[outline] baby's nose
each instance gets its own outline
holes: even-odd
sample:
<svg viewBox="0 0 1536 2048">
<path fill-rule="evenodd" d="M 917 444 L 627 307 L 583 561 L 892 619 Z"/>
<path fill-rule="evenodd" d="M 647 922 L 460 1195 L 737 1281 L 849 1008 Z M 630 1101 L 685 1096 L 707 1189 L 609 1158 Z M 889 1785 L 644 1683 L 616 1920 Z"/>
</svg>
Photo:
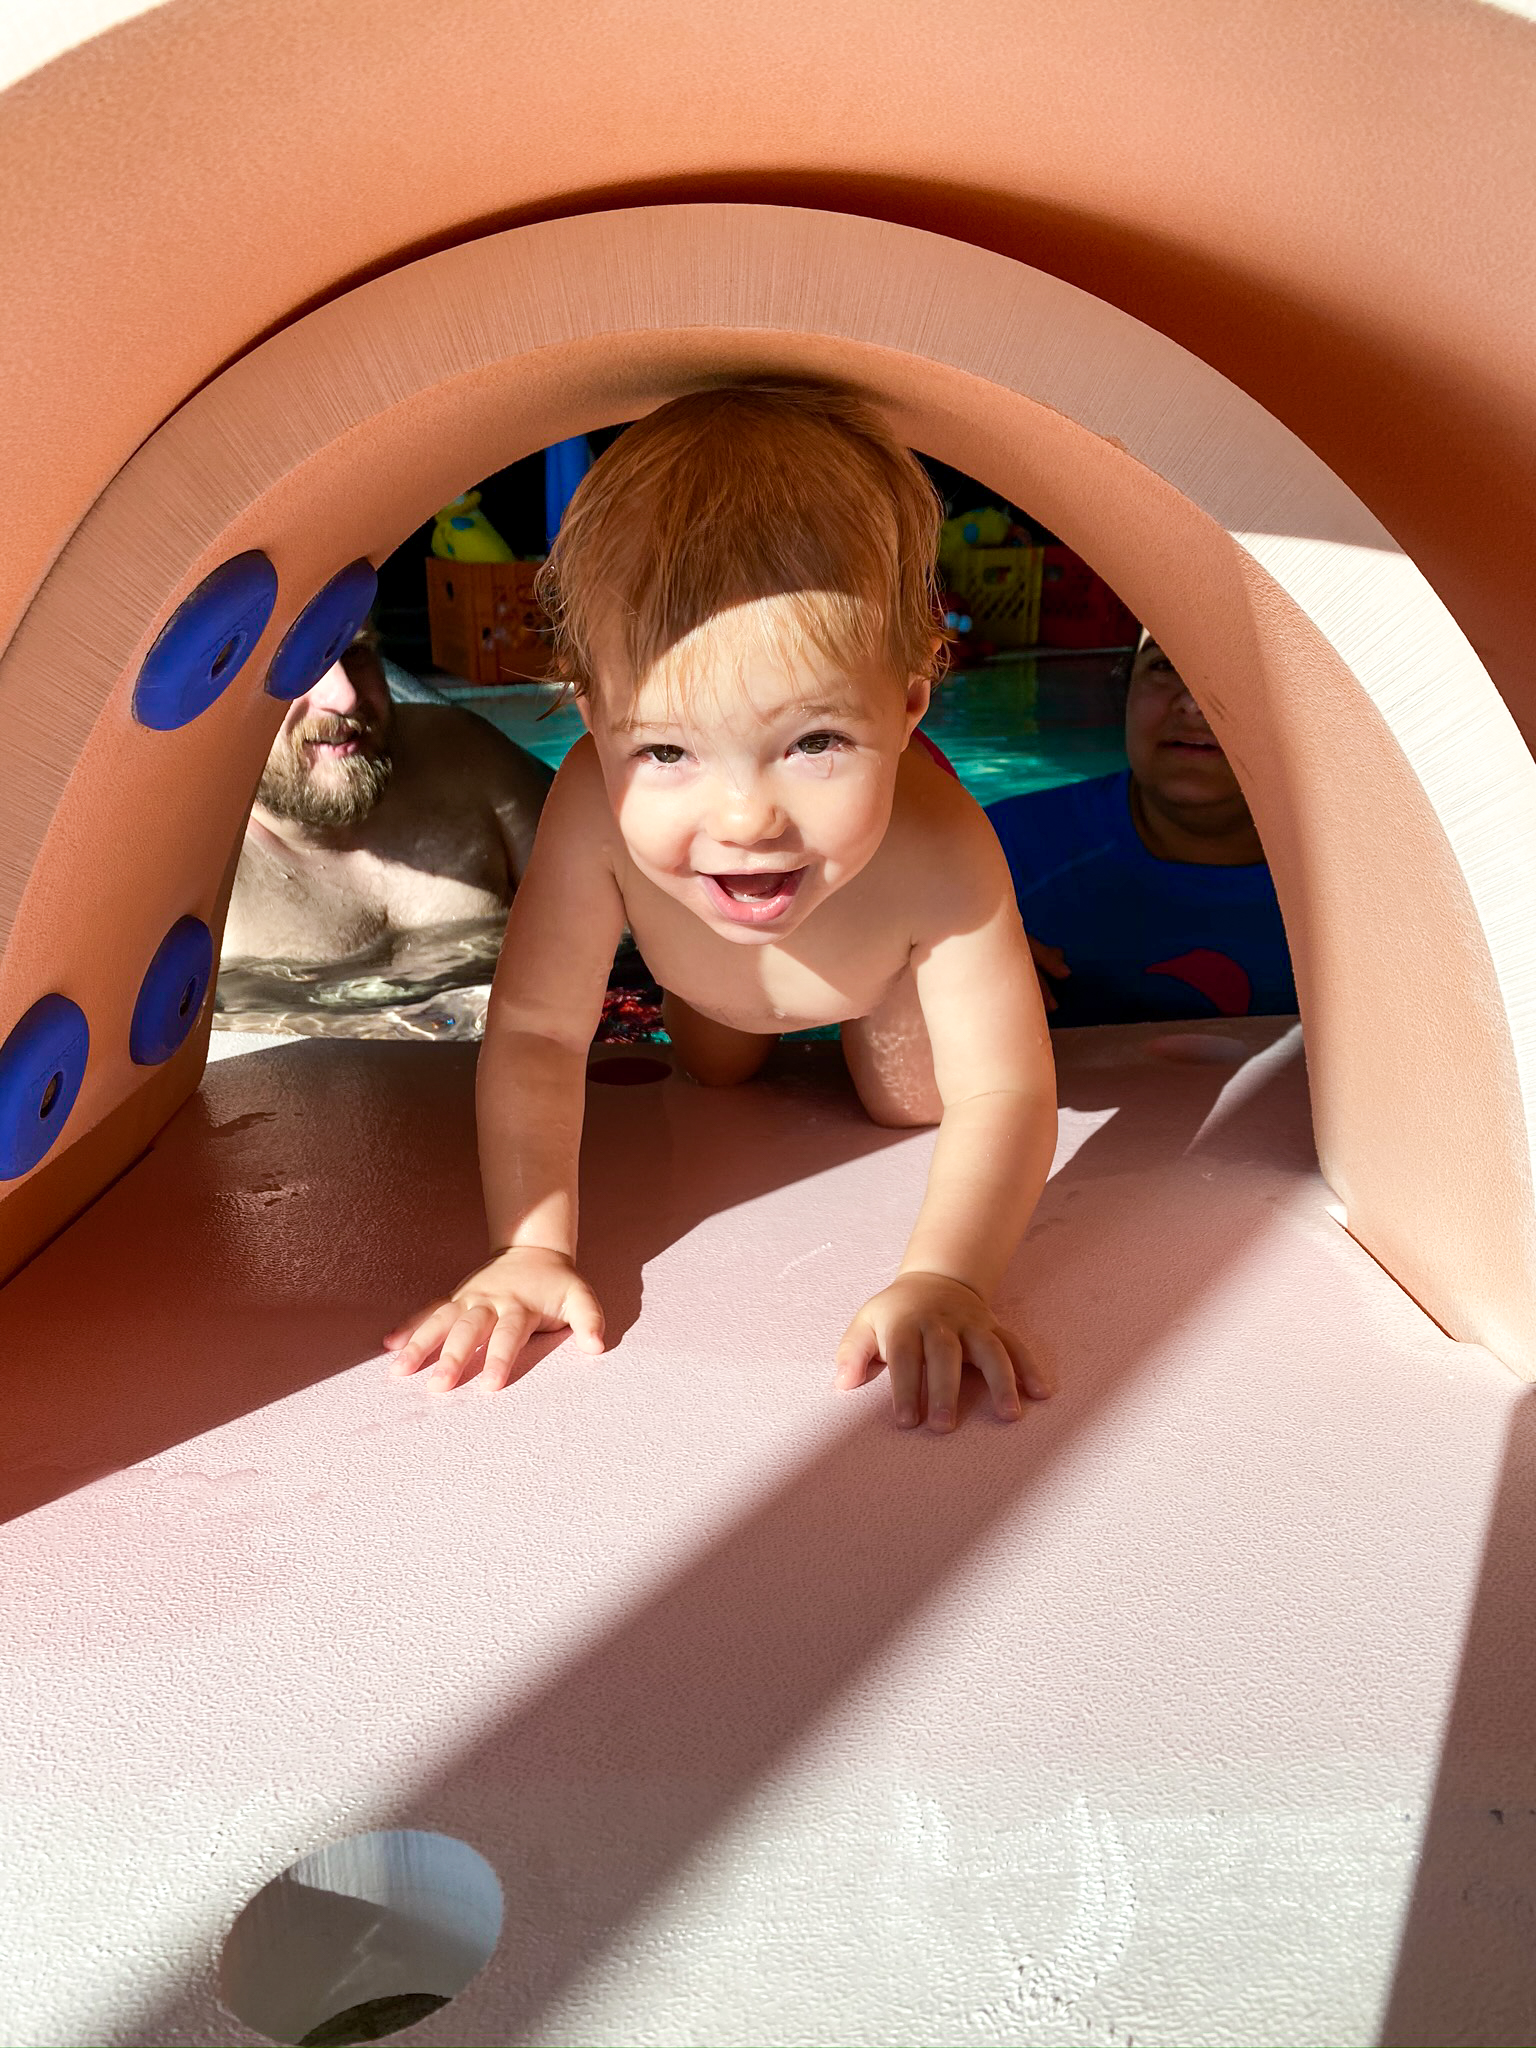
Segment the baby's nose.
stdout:
<svg viewBox="0 0 1536 2048">
<path fill-rule="evenodd" d="M 711 824 L 712 835 L 722 844 L 749 845 L 781 836 L 786 821 L 771 792 L 760 780 L 722 785 Z"/>
</svg>

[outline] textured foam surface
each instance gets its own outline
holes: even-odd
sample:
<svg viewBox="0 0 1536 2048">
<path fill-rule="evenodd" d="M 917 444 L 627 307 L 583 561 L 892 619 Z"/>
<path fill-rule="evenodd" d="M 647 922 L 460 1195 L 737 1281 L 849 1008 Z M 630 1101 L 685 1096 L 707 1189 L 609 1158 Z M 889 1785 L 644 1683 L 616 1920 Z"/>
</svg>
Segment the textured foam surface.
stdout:
<svg viewBox="0 0 1536 2048">
<path fill-rule="evenodd" d="M 1446 1340 L 1336 1223 L 1312 1159 L 1297 1033 L 1265 1021 L 1069 1035 L 1059 1046 L 1064 1127 L 1056 1174 L 1004 1291 L 1024 1331 L 1059 1364 L 1064 1392 L 1010 1431 L 973 1408 L 950 1441 L 896 1433 L 884 1385 L 835 1394 L 831 1350 L 848 1314 L 890 1271 L 916 1203 L 932 1139 L 871 1128 L 820 1047 L 765 1084 L 709 1096 L 682 1083 L 590 1090 L 585 1255 L 619 1341 L 598 1363 L 557 1347 L 507 1394 L 437 1396 L 387 1377 L 377 1333 L 472 1262 L 480 1243 L 468 1049 L 304 1041 L 226 1057 L 137 1168 L 0 1293 L 5 1490 L 0 1731 L 0 2035 L 10 2043 L 228 2043 L 255 2039 L 216 2005 L 217 1954 L 239 1908 L 296 1857 L 364 1828 L 436 1829 L 471 1843 L 501 1877 L 506 1925 L 487 1970 L 411 2037 L 429 2042 L 1107 2042 L 1527 2040 L 1536 2018 L 1524 1941 L 1536 1868 L 1531 1596 L 1532 1400 L 1485 1352 Z"/>
</svg>

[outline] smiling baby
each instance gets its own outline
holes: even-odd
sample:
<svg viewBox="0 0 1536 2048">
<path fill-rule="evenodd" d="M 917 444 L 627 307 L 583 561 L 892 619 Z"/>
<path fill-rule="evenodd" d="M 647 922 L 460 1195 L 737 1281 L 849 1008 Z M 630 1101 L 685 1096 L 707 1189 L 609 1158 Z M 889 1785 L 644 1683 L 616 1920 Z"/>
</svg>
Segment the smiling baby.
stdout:
<svg viewBox="0 0 1536 2048">
<path fill-rule="evenodd" d="M 556 625 L 556 655 L 588 728 L 558 773 L 509 922 L 489 1006 L 476 1096 L 491 1256 L 455 1290 L 390 1333 L 402 1373 L 436 1362 L 432 1384 L 453 1387 L 478 1357 L 488 1387 L 506 1386 L 534 1333 L 568 1327 L 581 1349 L 603 1350 L 603 1311 L 577 1269 L 577 1177 L 587 1057 L 616 944 L 626 923 L 665 997 L 665 1022 L 680 1065 L 704 1086 L 747 1082 L 785 1031 L 836 1024 L 858 1097 L 878 1124 L 939 1127 L 925 1196 L 897 1276 L 860 1310 L 836 1349 L 838 1384 L 853 1388 L 885 1365 L 899 1425 L 954 1428 L 963 1361 L 981 1370 L 1001 1419 L 1053 1391 L 1049 1376 L 997 1320 L 989 1303 L 1042 1191 L 1056 1140 L 1054 1072 L 1041 998 L 1003 854 L 980 808 L 922 747 L 909 744 L 928 703 L 940 650 L 933 566 L 941 508 L 921 467 L 862 398 L 830 387 L 767 380 L 685 396 L 629 428 L 589 472 L 572 502 L 541 583 Z"/>
</svg>

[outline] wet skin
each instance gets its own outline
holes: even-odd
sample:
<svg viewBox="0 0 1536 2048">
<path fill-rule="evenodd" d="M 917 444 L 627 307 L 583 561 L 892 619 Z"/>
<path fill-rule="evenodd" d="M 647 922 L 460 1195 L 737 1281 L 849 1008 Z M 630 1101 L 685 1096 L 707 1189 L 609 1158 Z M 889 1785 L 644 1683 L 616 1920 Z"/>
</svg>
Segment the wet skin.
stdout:
<svg viewBox="0 0 1536 2048">
<path fill-rule="evenodd" d="M 388 967 L 410 953 L 413 936 L 453 926 L 500 925 L 530 854 L 539 813 L 553 773 L 473 714 L 451 706 L 393 705 L 377 662 L 350 655 L 286 710 L 261 789 L 324 814 L 327 804 L 346 805 L 350 787 L 373 788 L 369 765 L 389 761 L 393 766 L 362 814 L 336 823 L 286 815 L 257 796 L 250 813 L 224 935 L 224 961 L 367 962 Z"/>
</svg>

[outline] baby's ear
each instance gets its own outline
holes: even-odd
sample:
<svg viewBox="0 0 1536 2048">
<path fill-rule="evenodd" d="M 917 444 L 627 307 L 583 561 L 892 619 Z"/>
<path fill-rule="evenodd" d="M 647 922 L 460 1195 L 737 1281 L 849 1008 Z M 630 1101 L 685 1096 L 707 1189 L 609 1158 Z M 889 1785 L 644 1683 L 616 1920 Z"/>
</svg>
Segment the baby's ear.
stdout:
<svg viewBox="0 0 1536 2048">
<path fill-rule="evenodd" d="M 906 697 L 906 728 L 908 736 L 921 720 L 928 709 L 932 691 L 932 677 L 925 675 L 913 675 L 908 682 Z"/>
</svg>

